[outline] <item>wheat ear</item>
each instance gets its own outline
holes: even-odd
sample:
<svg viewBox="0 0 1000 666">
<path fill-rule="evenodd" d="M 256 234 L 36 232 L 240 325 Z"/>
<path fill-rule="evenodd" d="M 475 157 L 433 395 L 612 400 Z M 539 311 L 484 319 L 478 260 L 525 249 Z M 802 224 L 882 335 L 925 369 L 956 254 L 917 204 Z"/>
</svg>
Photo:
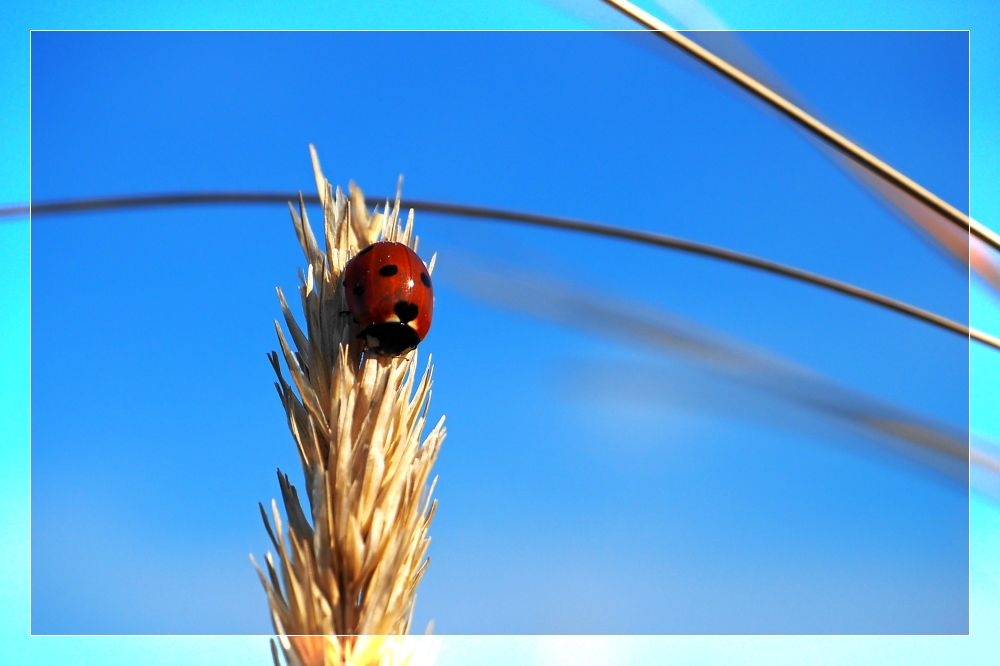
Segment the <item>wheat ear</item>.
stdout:
<svg viewBox="0 0 1000 666">
<path fill-rule="evenodd" d="M 348 198 L 324 178 L 315 149 L 310 146 L 316 182 L 324 214 L 325 253 L 318 248 L 301 195 L 297 211 L 290 203 L 292 220 L 308 264 L 299 275 L 305 332 L 295 320 L 280 288 L 277 292 L 294 352 L 279 323 L 275 322 L 281 352 L 268 354 L 277 376 L 277 388 L 303 468 L 310 513 L 308 518 L 300 503 L 297 490 L 279 470 L 278 477 L 288 525 L 283 524 L 276 501 L 270 503 L 274 529 L 262 504 L 260 511 L 280 563 L 268 552 L 265 572 L 253 561 L 268 597 L 277 643 L 271 641 L 275 665 L 280 664 L 278 643 L 288 666 L 395 665 L 412 661 L 416 653 L 397 637 L 409 633 L 417 586 L 427 565 L 428 528 L 436 507 L 427 482 L 444 436 L 443 417 L 421 443 L 431 392 L 432 367 L 429 360 L 423 374 L 417 372 L 417 350 L 395 358 L 366 354 L 347 307 L 342 276 L 346 263 L 364 247 L 379 240 L 403 242 L 416 250 L 412 209 L 402 225 L 398 189 L 395 205 L 383 213 L 367 211 L 362 191 L 351 182 Z M 282 375 L 281 357 L 287 367 L 291 383 Z"/>
</svg>

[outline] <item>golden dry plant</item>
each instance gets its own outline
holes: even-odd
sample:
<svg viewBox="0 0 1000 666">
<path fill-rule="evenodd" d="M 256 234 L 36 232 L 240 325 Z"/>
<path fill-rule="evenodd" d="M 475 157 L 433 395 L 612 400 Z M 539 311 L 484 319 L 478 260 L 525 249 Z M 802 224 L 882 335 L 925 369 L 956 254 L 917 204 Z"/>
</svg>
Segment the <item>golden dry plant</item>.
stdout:
<svg viewBox="0 0 1000 666">
<path fill-rule="evenodd" d="M 307 518 L 296 489 L 279 470 L 279 481 L 288 525 L 283 524 L 276 501 L 272 500 L 273 529 L 262 504 L 260 509 L 279 562 L 268 552 L 265 573 L 254 563 L 267 594 L 275 632 L 288 666 L 397 665 L 434 659 L 429 644 L 401 639 L 409 630 L 419 582 L 427 566 L 428 528 L 437 505 L 427 481 L 445 435 L 442 418 L 421 442 L 431 394 L 432 365 L 418 374 L 416 349 L 395 358 L 367 354 L 348 309 L 343 284 L 344 266 L 363 248 L 379 240 L 402 242 L 416 250 L 412 209 L 402 225 L 398 190 L 394 207 L 368 213 L 362 191 L 351 183 L 348 198 L 324 178 L 315 149 L 310 146 L 316 183 L 324 213 L 325 253 L 319 249 L 300 194 L 298 211 L 290 205 L 293 223 L 308 265 L 299 275 L 305 331 L 297 324 L 279 287 L 278 294 L 294 352 L 279 323 L 275 322 L 282 355 L 292 383 L 283 377 L 278 352 L 268 354 L 277 375 L 276 385 L 302 465 L 310 511 Z M 280 664 L 278 647 L 272 639 L 274 664 Z M 436 255 L 427 267 L 432 272 Z"/>
</svg>

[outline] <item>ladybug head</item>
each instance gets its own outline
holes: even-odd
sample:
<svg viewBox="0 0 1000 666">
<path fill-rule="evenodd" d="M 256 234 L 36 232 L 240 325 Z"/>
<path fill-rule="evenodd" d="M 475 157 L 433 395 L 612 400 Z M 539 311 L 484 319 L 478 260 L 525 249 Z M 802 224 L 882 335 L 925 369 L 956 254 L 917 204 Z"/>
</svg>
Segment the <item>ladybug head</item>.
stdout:
<svg viewBox="0 0 1000 666">
<path fill-rule="evenodd" d="M 398 356 L 415 348 L 419 344 L 420 339 L 416 331 L 410 326 L 402 322 L 372 323 L 359 333 L 357 337 L 365 340 L 369 349 L 379 355 L 386 356 Z"/>
</svg>

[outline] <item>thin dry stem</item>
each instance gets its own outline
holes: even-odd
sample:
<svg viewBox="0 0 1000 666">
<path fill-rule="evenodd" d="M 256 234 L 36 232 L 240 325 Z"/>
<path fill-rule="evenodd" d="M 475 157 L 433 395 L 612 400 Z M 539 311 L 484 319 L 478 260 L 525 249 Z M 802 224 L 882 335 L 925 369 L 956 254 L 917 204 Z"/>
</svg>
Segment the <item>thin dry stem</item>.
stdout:
<svg viewBox="0 0 1000 666">
<path fill-rule="evenodd" d="M 1000 242 L 1000 236 L 978 223 L 973 223 L 967 215 L 837 132 L 770 88 L 699 45 L 627 0 L 601 0 L 607 4 L 729 79 L 774 108 L 819 138 L 941 215 L 950 222 L 967 232 L 971 232 L 988 242 Z"/>
<path fill-rule="evenodd" d="M 429 361 L 423 373 L 417 373 L 417 350 L 392 359 L 366 354 L 348 310 L 341 277 L 346 263 L 364 247 L 379 240 L 403 242 L 415 248 L 412 209 L 405 224 L 401 224 L 399 199 L 383 213 L 368 213 L 361 190 L 351 183 L 348 198 L 324 178 L 315 150 L 310 146 L 316 182 L 324 213 L 325 252 L 320 250 L 300 195 L 298 209 L 290 205 L 293 224 L 308 265 L 300 274 L 304 328 L 296 322 L 280 289 L 278 295 L 288 333 L 275 321 L 281 351 L 268 354 L 277 376 L 276 386 L 301 460 L 310 510 L 308 516 L 287 476 L 278 473 L 287 525 L 273 500 L 270 520 L 263 506 L 259 507 L 278 560 L 277 567 L 270 552 L 265 559 L 266 572 L 256 567 L 267 594 L 278 643 L 271 647 L 277 665 L 279 648 L 289 666 L 394 665 L 426 660 L 429 654 L 397 637 L 408 634 L 417 585 L 427 565 L 428 530 L 436 505 L 427 482 L 445 432 L 442 418 L 421 443 L 430 395 L 432 367 Z M 290 378 L 282 374 L 282 358 Z"/>
</svg>

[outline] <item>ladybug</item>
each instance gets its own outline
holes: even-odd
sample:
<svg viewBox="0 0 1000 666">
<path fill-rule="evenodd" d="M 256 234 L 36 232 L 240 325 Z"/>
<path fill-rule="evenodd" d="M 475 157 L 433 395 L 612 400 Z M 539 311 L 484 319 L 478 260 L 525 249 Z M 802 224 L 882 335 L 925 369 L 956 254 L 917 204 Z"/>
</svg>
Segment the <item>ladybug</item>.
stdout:
<svg viewBox="0 0 1000 666">
<path fill-rule="evenodd" d="M 357 338 L 365 340 L 369 348 L 377 354 L 385 356 L 396 356 L 412 350 L 424 339 L 430 329 L 434 300 L 432 284 L 427 269 L 416 253 L 403 243 L 382 241 L 374 243 L 361 250 L 345 267 L 344 287 L 349 310 L 355 321 L 363 327 Z"/>
</svg>

